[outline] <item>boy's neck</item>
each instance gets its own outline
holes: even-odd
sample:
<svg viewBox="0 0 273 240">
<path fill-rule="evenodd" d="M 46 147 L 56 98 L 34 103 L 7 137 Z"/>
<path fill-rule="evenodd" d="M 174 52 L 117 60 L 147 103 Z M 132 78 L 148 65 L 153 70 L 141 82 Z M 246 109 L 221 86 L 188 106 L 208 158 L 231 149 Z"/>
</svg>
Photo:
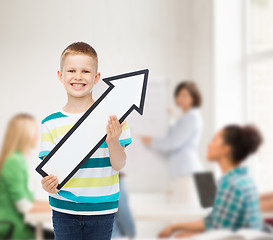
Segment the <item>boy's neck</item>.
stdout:
<svg viewBox="0 0 273 240">
<path fill-rule="evenodd" d="M 87 111 L 93 104 L 95 102 L 92 97 L 92 92 L 91 95 L 89 95 L 82 97 L 76 97 L 72 96 L 69 94 L 67 94 L 68 98 L 68 100 L 66 104 L 62 109 L 63 109 L 63 111 L 70 113 L 81 113 Z"/>
</svg>

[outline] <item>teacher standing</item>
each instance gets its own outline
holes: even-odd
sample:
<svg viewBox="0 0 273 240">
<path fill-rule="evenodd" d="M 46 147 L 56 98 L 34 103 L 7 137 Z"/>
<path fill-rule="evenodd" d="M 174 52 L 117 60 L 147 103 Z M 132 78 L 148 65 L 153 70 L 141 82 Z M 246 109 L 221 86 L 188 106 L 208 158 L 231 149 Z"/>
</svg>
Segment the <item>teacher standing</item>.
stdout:
<svg viewBox="0 0 273 240">
<path fill-rule="evenodd" d="M 149 136 L 143 136 L 142 141 L 144 144 L 157 151 L 163 154 L 167 154 L 170 163 L 169 168 L 170 177 L 169 188 L 169 198 L 170 202 L 181 203 L 189 205 L 196 204 L 197 202 L 197 197 L 195 187 L 193 183 L 193 173 L 198 172 L 203 170 L 198 154 L 198 148 L 202 130 L 202 120 L 199 108 L 200 108 L 202 101 L 201 94 L 196 84 L 191 81 L 186 81 L 179 84 L 176 88 L 174 94 L 176 104 L 181 110 L 183 114 L 178 119 L 174 125 L 170 127 L 165 137 L 161 138 L 153 138 Z"/>
</svg>

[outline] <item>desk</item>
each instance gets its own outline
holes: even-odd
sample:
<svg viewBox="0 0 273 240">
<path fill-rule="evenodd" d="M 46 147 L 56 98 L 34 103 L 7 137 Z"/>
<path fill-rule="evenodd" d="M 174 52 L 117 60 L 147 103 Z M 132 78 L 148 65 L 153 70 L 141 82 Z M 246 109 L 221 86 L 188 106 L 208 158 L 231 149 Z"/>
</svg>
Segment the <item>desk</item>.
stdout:
<svg viewBox="0 0 273 240">
<path fill-rule="evenodd" d="M 48 228 L 53 230 L 52 223 L 52 213 L 50 212 L 46 213 L 29 213 L 25 215 L 25 222 L 32 224 L 34 227 L 35 225 L 35 235 L 37 240 L 42 240 L 43 238 L 43 227 L 45 226 Z"/>
<path fill-rule="evenodd" d="M 132 206 L 132 212 L 133 216 L 136 221 L 142 220 L 149 221 L 190 221 L 202 218 L 204 217 L 210 212 L 211 208 L 207 209 L 201 208 L 192 208 L 179 205 L 171 204 L 154 204 L 152 205 Z"/>
<path fill-rule="evenodd" d="M 196 209 L 184 207 L 178 205 L 164 204 L 154 204 L 152 205 L 132 206 L 132 213 L 135 221 L 156 221 L 154 222 L 161 221 L 192 221 L 203 218 L 211 211 L 210 207 L 209 209 L 195 208 Z M 45 226 L 52 229 L 52 212 L 48 213 L 30 213 L 25 216 L 25 221 L 32 224 L 36 226 L 36 240 L 42 240 L 43 227 Z M 263 218 L 268 218 L 273 217 L 273 212 L 267 212 L 263 214 Z"/>
<path fill-rule="evenodd" d="M 192 209 L 178 205 L 164 204 L 155 204 L 151 205 L 140 205 L 131 207 L 132 213 L 135 221 L 177 221 L 189 221 L 196 220 L 202 218 L 207 215 L 210 209 L 204 209 L 200 208 Z M 25 221 L 35 226 L 36 226 L 36 240 L 42 240 L 43 226 L 51 226 L 52 230 L 52 212 L 48 213 L 30 213 L 25 215 Z"/>
</svg>

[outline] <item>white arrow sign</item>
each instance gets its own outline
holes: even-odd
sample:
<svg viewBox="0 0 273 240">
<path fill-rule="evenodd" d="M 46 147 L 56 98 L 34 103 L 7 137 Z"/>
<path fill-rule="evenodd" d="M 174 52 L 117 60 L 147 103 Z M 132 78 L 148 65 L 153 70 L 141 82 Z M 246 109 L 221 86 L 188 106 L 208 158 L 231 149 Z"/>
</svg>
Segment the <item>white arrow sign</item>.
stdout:
<svg viewBox="0 0 273 240">
<path fill-rule="evenodd" d="M 107 78 L 103 79 L 104 82 L 110 86 L 108 88 L 99 98 L 83 115 L 73 126 L 38 166 L 35 170 L 44 177 L 50 174 L 56 175 L 59 181 L 58 190 L 62 187 L 94 153 L 106 139 L 106 127 L 110 115 L 116 115 L 120 122 L 123 122 L 128 115 L 135 109 L 139 114 L 143 115 L 144 104 L 147 86 L 148 76 L 148 69 L 138 71 Z"/>
</svg>

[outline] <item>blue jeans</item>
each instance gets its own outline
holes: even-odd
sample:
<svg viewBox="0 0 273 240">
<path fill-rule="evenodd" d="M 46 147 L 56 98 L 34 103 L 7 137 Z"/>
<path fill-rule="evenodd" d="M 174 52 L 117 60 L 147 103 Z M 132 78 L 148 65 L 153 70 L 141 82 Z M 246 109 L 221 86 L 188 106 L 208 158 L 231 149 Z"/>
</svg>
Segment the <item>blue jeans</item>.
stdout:
<svg viewBox="0 0 273 240">
<path fill-rule="evenodd" d="M 112 232 L 113 224 L 115 213 L 102 215 L 76 215 L 64 213 L 52 210 L 52 217 L 55 239 L 58 240 L 110 240 Z"/>
</svg>

